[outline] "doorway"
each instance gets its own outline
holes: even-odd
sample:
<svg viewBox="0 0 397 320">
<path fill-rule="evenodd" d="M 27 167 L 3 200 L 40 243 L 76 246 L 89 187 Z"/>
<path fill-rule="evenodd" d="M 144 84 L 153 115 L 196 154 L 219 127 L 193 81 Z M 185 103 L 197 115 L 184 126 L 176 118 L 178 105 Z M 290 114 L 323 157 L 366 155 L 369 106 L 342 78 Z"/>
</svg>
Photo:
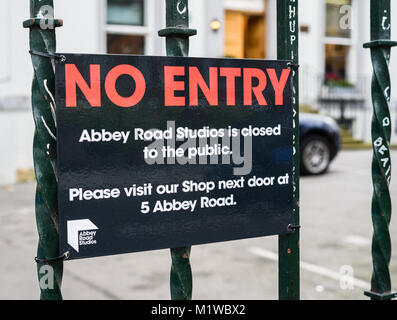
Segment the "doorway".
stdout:
<svg viewBox="0 0 397 320">
<path fill-rule="evenodd" d="M 264 12 L 258 13 L 246 12 L 240 11 L 226 10 L 225 15 L 225 57 L 236 58 L 241 58 L 264 59 L 266 56 L 266 50 L 265 46 L 266 38 L 266 31 L 265 16 Z"/>
</svg>

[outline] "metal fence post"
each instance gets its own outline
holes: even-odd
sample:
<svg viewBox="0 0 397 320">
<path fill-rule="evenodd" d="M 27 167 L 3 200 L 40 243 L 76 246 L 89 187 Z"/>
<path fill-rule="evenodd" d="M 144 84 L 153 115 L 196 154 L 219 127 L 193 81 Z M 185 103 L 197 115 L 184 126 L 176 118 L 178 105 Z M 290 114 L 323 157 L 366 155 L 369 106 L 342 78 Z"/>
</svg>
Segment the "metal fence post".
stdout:
<svg viewBox="0 0 397 320">
<path fill-rule="evenodd" d="M 192 29 L 189 29 L 189 19 L 188 0 L 166 0 L 166 28 L 159 31 L 159 36 L 166 37 L 166 46 L 167 56 L 188 56 L 189 52 L 189 37 L 196 34 L 196 30 Z M 192 296 L 192 273 L 190 263 L 190 257 L 191 247 L 185 247 L 181 248 L 171 248 L 171 254 L 172 262 L 170 278 L 170 284 L 171 298 L 174 300 L 190 300 Z"/>
<path fill-rule="evenodd" d="M 294 133 L 293 137 L 294 161 L 293 175 L 294 193 L 293 197 L 294 221 L 295 226 L 299 226 L 300 220 L 300 214 L 299 199 L 300 187 L 299 183 L 300 179 L 299 124 L 299 75 L 297 66 L 299 62 L 298 55 L 298 27 L 298 0 L 277 0 L 277 43 L 278 59 L 291 60 L 295 66 L 293 69 L 294 82 L 293 111 L 293 121 Z M 300 297 L 300 246 L 299 242 L 300 236 L 299 227 L 294 233 L 287 235 L 279 236 L 279 299 L 284 300 L 298 300 Z"/>
<path fill-rule="evenodd" d="M 391 136 L 391 121 L 389 108 L 391 91 L 390 88 L 390 75 L 388 67 L 390 56 L 391 47 L 396 46 L 397 42 L 390 41 L 391 36 L 390 5 L 390 0 L 371 0 L 371 41 L 363 46 L 371 49 L 371 57 L 374 71 L 373 73 L 371 89 L 373 106 L 372 128 L 371 129 L 373 144 L 372 179 L 373 183 L 372 212 L 372 220 L 374 232 L 372 242 L 373 272 L 371 282 L 371 290 L 364 293 L 373 300 L 389 300 L 397 296 L 397 293 L 391 291 L 391 281 L 389 267 L 391 256 L 391 240 L 389 230 L 389 226 L 391 218 L 391 200 L 389 190 L 389 186 L 391 178 L 391 160 L 389 147 Z"/>
<path fill-rule="evenodd" d="M 33 145 L 33 152 L 35 171 L 37 182 L 35 207 L 36 213 L 36 220 L 39 237 L 37 256 L 37 270 L 41 293 L 41 300 L 63 299 L 60 291 L 63 271 L 63 263 L 61 259 L 56 259 L 52 261 L 45 261 L 59 256 L 57 217 L 57 189 L 56 166 L 56 138 L 55 103 L 54 99 L 55 83 L 53 66 L 51 58 L 34 54 L 32 58 L 34 73 L 32 88 L 32 108 L 35 125 L 35 131 Z M 30 29 L 30 49 L 35 52 L 47 54 L 55 54 L 55 27 L 62 26 L 62 20 L 54 20 L 53 0 L 30 0 L 30 11 L 31 19 L 24 21 L 23 26 Z"/>
</svg>

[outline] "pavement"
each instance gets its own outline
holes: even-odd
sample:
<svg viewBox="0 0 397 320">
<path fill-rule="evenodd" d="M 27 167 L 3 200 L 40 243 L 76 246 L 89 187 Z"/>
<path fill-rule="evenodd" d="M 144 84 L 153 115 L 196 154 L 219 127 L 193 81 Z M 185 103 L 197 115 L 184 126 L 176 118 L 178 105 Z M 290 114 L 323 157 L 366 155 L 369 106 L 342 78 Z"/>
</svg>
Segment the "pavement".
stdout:
<svg viewBox="0 0 397 320">
<path fill-rule="evenodd" d="M 315 177 L 302 177 L 301 185 L 301 299 L 364 299 L 363 290 L 368 289 L 372 271 L 371 248 L 372 229 L 370 208 L 372 192 L 370 168 L 372 154 L 370 150 L 342 151 L 326 175 Z M 193 299 L 278 299 L 277 236 L 196 246 L 192 248 L 191 263 L 193 271 Z M 169 274 L 171 261 L 169 250 L 154 251 L 65 262 L 62 290 L 64 299 L 169 299 Z M 34 213 L 34 183 L 0 186 L 0 251 L 2 256 L 0 260 L 0 299 L 39 299 L 39 293 L 34 258 L 36 254 L 37 236 Z M 393 282 L 397 290 L 397 249 L 393 253 L 390 268 Z M 397 248 L 397 214 L 393 215 L 390 230 L 393 239 L 393 248 Z M 393 207 L 397 208 L 397 175 L 392 176 L 391 192 Z M 397 151 L 392 151 L 393 165 L 397 168 Z M 345 275 L 355 276 L 353 281 Z"/>
</svg>

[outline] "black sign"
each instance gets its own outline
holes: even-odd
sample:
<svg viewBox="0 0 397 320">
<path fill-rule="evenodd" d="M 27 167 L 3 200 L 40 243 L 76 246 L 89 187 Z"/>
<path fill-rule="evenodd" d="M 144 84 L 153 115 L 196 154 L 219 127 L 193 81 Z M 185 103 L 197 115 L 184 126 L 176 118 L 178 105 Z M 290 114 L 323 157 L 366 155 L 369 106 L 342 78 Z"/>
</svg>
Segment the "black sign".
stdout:
<svg viewBox="0 0 397 320">
<path fill-rule="evenodd" d="M 83 55 L 65 54 L 66 62 L 56 64 L 56 84 L 58 167 L 58 189 L 60 252 L 69 251 L 71 259 L 108 255 L 288 233 L 288 225 L 293 222 L 292 187 L 293 146 L 292 111 L 292 73 L 285 61 L 159 57 L 112 55 Z"/>
</svg>

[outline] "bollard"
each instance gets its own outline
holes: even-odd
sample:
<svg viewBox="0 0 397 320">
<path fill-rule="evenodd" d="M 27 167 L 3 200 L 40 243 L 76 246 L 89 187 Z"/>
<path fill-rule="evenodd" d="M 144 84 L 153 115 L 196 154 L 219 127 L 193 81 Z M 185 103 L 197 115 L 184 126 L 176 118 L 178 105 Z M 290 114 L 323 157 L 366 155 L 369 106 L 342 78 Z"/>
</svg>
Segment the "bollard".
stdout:
<svg viewBox="0 0 397 320">
<path fill-rule="evenodd" d="M 166 37 L 166 46 L 167 56 L 188 56 L 189 52 L 189 37 L 196 34 L 196 30 L 189 29 L 189 19 L 188 0 L 166 0 L 166 28 L 161 30 L 158 32 L 159 36 Z M 172 262 L 170 278 L 170 282 L 171 300 L 190 300 L 192 296 L 192 273 L 190 263 L 190 257 L 191 247 L 185 247 L 181 248 L 171 248 L 171 254 Z"/>
<path fill-rule="evenodd" d="M 278 59 L 291 60 L 293 63 L 292 67 L 294 79 L 293 114 L 293 126 L 294 130 L 293 139 L 293 151 L 294 155 L 293 180 L 293 200 L 294 226 L 290 226 L 295 232 L 290 234 L 279 236 L 279 300 L 298 300 L 300 297 L 300 248 L 299 244 L 300 234 L 299 228 L 300 216 L 299 198 L 300 194 L 300 184 L 299 119 L 299 82 L 298 65 L 299 61 L 298 42 L 298 0 L 277 0 L 277 43 Z"/>
<path fill-rule="evenodd" d="M 23 26 L 30 29 L 30 45 L 34 75 L 32 86 L 32 108 L 35 125 L 35 131 L 33 145 L 33 153 L 36 178 L 37 182 L 35 206 L 36 216 L 36 221 L 39 237 L 36 262 L 37 262 L 37 270 L 42 300 L 62 300 L 61 287 L 63 268 L 63 256 L 59 257 L 57 218 L 57 188 L 56 169 L 57 165 L 56 156 L 56 134 L 55 103 L 54 99 L 55 83 L 52 56 L 55 51 L 55 27 L 62 26 L 62 21 L 54 19 L 53 10 L 53 0 L 30 0 L 30 11 L 31 19 L 24 21 Z"/>
<path fill-rule="evenodd" d="M 390 41 L 391 35 L 390 8 L 390 0 L 371 0 L 371 41 L 363 46 L 371 49 L 371 57 L 374 70 L 372 80 L 371 88 L 373 107 L 373 115 L 371 129 L 373 145 L 372 176 L 373 185 L 372 210 L 372 220 L 374 232 L 372 242 L 373 272 L 371 282 L 371 290 L 364 293 L 373 300 L 389 300 L 397 296 L 397 293 L 391 291 L 391 281 L 389 267 L 391 256 L 391 240 L 389 230 L 389 226 L 391 218 L 391 200 L 389 191 L 389 187 L 391 176 L 391 160 L 389 147 L 391 136 L 391 124 L 389 108 L 390 100 L 390 75 L 388 67 L 390 56 L 391 47 L 396 46 L 397 42 Z"/>
</svg>

